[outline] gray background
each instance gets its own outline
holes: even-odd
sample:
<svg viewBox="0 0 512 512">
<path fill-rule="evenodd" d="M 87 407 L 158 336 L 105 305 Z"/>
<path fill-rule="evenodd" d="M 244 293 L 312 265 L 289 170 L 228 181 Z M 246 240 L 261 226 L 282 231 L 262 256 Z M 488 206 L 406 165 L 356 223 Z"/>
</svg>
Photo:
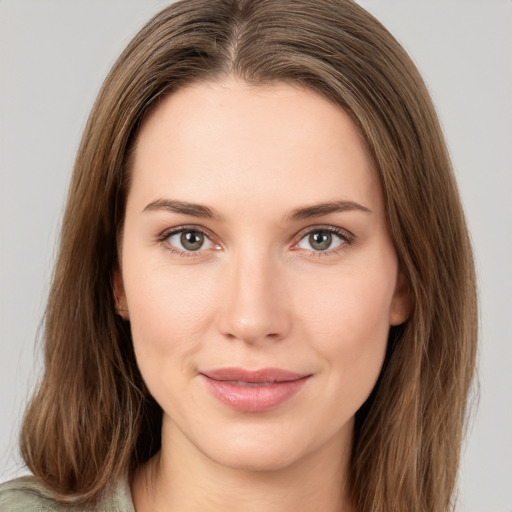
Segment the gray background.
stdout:
<svg viewBox="0 0 512 512">
<path fill-rule="evenodd" d="M 16 447 L 21 412 L 41 369 L 41 353 L 35 342 L 48 288 L 65 193 L 80 136 L 99 86 L 119 53 L 142 24 L 168 2 L 153 0 L 0 0 L 0 407 L 0 482 L 25 472 Z M 475 247 L 481 299 L 480 402 L 471 424 L 462 462 L 459 510 L 471 512 L 512 512 L 512 331 L 510 326 L 512 297 L 512 65 L 512 2 L 508 0 L 359 0 L 363 5 L 386 25 L 410 53 L 423 74 L 437 106 L 453 159 Z"/>
</svg>

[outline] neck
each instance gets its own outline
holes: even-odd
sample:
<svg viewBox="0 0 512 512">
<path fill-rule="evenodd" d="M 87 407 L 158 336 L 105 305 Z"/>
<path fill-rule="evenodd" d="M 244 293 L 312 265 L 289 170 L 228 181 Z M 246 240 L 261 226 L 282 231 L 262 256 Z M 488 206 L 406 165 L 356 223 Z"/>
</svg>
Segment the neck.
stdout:
<svg viewBox="0 0 512 512">
<path fill-rule="evenodd" d="M 284 467 L 256 471 L 249 468 L 234 468 L 219 464 L 194 447 L 179 431 L 166 432 L 164 427 L 162 447 L 159 453 L 140 469 L 135 476 L 132 485 L 132 495 L 137 512 L 193 512 L 207 510 L 213 512 L 229 510 L 235 512 L 288 512 L 292 510 L 334 512 L 354 512 L 349 499 L 346 483 L 350 453 L 349 444 L 337 438 L 321 448 Z"/>
</svg>

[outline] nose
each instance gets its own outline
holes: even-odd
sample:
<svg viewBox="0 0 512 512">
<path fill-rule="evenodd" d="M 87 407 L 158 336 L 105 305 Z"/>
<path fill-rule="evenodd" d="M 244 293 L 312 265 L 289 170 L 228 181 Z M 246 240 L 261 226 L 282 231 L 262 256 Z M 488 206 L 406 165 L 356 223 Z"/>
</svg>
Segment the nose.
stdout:
<svg viewBox="0 0 512 512">
<path fill-rule="evenodd" d="M 287 292 L 281 263 L 273 260 L 268 254 L 255 255 L 254 253 L 245 256 L 241 254 L 226 263 L 225 276 L 222 295 L 220 299 L 219 307 L 218 328 L 223 335 L 229 338 L 241 340 L 249 344 L 254 344 L 280 340 L 287 336 L 291 327 L 291 316 L 290 312 L 291 298 Z"/>
</svg>

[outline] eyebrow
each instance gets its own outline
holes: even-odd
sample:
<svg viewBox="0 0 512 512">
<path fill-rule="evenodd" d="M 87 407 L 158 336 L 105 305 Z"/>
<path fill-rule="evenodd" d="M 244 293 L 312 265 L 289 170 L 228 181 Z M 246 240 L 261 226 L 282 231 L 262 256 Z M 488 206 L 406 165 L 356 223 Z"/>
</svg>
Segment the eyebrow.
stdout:
<svg viewBox="0 0 512 512">
<path fill-rule="evenodd" d="M 293 210 L 283 218 L 283 221 L 289 220 L 296 221 L 323 216 L 329 214 L 350 211 L 359 211 L 367 213 L 373 213 L 367 207 L 356 202 L 344 200 L 338 200 L 298 208 Z M 199 204 L 169 199 L 159 199 L 149 203 L 142 212 L 163 210 L 175 213 L 183 214 L 201 218 L 223 221 L 224 219 L 220 214 L 213 209 L 207 206 Z"/>
<path fill-rule="evenodd" d="M 293 220 L 295 221 L 319 217 L 330 214 L 335 213 L 351 211 L 360 211 L 366 213 L 372 213 L 370 209 L 363 205 L 356 202 L 344 200 L 338 200 L 299 208 L 292 210 L 283 220 Z"/>
<path fill-rule="evenodd" d="M 201 218 L 211 219 L 219 221 L 224 220 L 221 215 L 211 208 L 203 205 L 182 201 L 167 199 L 159 199 L 150 203 L 144 208 L 143 212 L 163 210 L 175 213 L 183 214 Z"/>
</svg>

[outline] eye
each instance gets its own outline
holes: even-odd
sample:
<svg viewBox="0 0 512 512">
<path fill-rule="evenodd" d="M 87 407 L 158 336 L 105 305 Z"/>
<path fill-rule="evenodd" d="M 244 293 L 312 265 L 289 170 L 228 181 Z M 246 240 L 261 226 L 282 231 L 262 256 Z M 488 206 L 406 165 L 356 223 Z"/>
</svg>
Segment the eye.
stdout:
<svg viewBox="0 0 512 512">
<path fill-rule="evenodd" d="M 327 252 L 331 250 L 336 249 L 350 242 L 349 235 L 340 230 L 333 228 L 320 228 L 309 231 L 306 235 L 302 237 L 297 245 L 298 248 L 318 252 Z"/>
<path fill-rule="evenodd" d="M 210 249 L 214 248 L 214 244 L 206 234 L 198 229 L 187 228 L 185 229 L 181 229 L 170 233 L 165 236 L 165 240 L 170 247 L 180 252 L 191 252 Z"/>
</svg>

